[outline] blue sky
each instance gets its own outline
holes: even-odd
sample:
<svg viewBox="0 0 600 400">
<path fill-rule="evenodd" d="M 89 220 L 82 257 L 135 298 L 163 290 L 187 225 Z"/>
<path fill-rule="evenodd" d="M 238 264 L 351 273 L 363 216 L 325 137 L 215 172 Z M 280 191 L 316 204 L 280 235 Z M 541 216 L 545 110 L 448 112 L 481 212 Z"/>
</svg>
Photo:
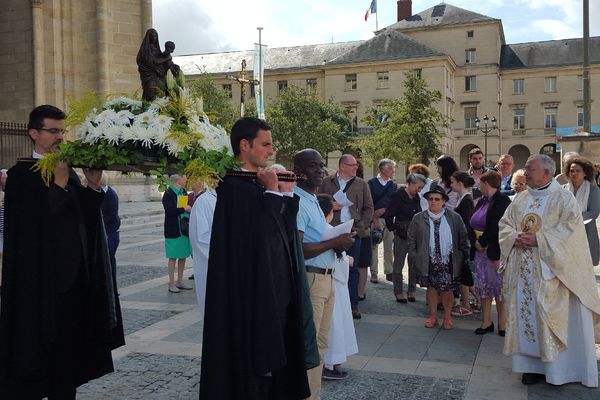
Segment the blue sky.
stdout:
<svg viewBox="0 0 600 400">
<path fill-rule="evenodd" d="M 372 0 L 220 0 L 216 1 L 200 0 L 153 0 L 153 11 L 154 27 L 158 30 L 161 42 L 170 40 L 177 44 L 176 55 L 249 49 L 259 40 L 256 27 L 263 26 L 263 43 L 275 47 L 368 39 L 373 36 L 375 28 L 375 14 L 364 22 L 364 15 Z M 446 3 L 502 20 L 507 43 L 516 43 L 578 37 L 582 37 L 582 0 L 453 0 Z M 378 16 L 380 29 L 396 22 L 396 0 L 378 0 Z M 600 36 L 600 0 L 590 0 L 590 31 L 592 36 Z M 413 0 L 413 14 L 439 4 L 442 0 Z"/>
</svg>

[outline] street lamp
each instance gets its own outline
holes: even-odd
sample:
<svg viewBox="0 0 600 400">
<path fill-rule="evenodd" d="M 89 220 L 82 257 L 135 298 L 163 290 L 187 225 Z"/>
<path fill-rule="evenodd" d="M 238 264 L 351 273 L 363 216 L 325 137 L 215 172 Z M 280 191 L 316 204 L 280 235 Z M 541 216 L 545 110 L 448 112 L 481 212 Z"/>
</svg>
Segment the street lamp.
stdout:
<svg viewBox="0 0 600 400">
<path fill-rule="evenodd" d="M 482 129 L 480 126 L 480 119 L 476 116 L 475 122 L 477 130 L 479 130 L 484 133 L 484 147 L 485 145 L 484 151 L 484 155 L 485 165 L 487 166 L 488 161 L 487 154 L 487 143 L 488 133 L 498 128 L 496 127 L 497 121 L 495 116 L 491 117 L 492 127 L 488 129 L 488 125 L 489 119 L 486 113 L 483 118 L 484 126 Z"/>
</svg>

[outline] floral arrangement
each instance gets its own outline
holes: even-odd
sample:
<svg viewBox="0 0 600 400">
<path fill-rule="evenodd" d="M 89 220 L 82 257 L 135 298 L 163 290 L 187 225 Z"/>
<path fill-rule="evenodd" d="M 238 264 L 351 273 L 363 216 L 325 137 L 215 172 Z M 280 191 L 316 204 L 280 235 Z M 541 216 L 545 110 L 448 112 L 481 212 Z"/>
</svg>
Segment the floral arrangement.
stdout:
<svg viewBox="0 0 600 400">
<path fill-rule="evenodd" d="M 70 102 L 70 108 L 65 126 L 75 128 L 76 140 L 62 143 L 57 151 L 37 161 L 35 168 L 41 172 L 48 186 L 58 161 L 63 161 L 73 166 L 125 171 L 139 171 L 156 175 L 161 189 L 166 189 L 167 183 L 166 176 L 170 173 L 185 174 L 190 182 L 198 181 L 208 184 L 221 177 L 236 164 L 231 147 L 228 133 L 220 126 L 212 125 L 203 110 L 202 100 L 191 95 L 188 89 L 177 83 L 169 72 L 167 76 L 167 96 L 157 98 L 151 102 L 125 97 L 110 98 L 104 101 L 93 93 L 88 93 L 79 100 Z"/>
</svg>

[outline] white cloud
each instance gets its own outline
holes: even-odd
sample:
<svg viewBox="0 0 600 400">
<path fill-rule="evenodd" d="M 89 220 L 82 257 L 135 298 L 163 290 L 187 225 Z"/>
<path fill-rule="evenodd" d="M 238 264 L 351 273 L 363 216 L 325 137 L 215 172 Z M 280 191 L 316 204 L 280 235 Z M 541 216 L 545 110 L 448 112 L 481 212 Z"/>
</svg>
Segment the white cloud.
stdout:
<svg viewBox="0 0 600 400">
<path fill-rule="evenodd" d="M 533 27 L 548 35 L 553 39 L 573 38 L 581 36 L 581 31 L 566 23 L 562 21 L 556 20 L 535 20 L 531 22 Z"/>
<path fill-rule="evenodd" d="M 256 27 L 263 26 L 263 43 L 271 47 L 276 47 L 367 39 L 372 37 L 377 16 L 380 29 L 396 22 L 396 1 L 378 0 L 378 15 L 372 15 L 366 23 L 362 17 L 371 0 L 299 0 L 292 2 L 277 0 L 254 0 L 248 3 L 237 0 L 153 0 L 154 20 L 162 41 L 171 40 L 177 44 L 176 55 L 231 50 L 251 49 L 258 38 Z M 503 20 L 505 32 L 509 43 L 581 36 L 582 14 L 582 0 L 449 0 L 449 4 Z M 600 35 L 600 0 L 590 0 L 591 35 Z M 441 0 L 413 0 L 413 12 L 417 13 L 438 4 Z"/>
</svg>

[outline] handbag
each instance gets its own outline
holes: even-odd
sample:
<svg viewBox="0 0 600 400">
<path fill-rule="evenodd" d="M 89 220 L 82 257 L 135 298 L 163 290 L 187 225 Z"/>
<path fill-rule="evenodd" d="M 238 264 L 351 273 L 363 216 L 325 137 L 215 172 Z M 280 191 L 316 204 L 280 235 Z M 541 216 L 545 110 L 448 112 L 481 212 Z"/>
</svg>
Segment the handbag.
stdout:
<svg viewBox="0 0 600 400">
<path fill-rule="evenodd" d="M 408 239 L 408 229 L 411 222 L 412 221 L 398 221 L 400 222 L 396 222 L 395 233 L 398 237 L 405 240 Z"/>
<path fill-rule="evenodd" d="M 473 286 L 474 284 L 473 275 L 471 271 L 471 262 L 467 257 L 463 262 L 459 278 L 459 283 L 465 286 Z"/>
<path fill-rule="evenodd" d="M 189 217 L 183 217 L 179 219 L 180 230 L 181 234 L 185 236 L 189 236 Z"/>
</svg>

